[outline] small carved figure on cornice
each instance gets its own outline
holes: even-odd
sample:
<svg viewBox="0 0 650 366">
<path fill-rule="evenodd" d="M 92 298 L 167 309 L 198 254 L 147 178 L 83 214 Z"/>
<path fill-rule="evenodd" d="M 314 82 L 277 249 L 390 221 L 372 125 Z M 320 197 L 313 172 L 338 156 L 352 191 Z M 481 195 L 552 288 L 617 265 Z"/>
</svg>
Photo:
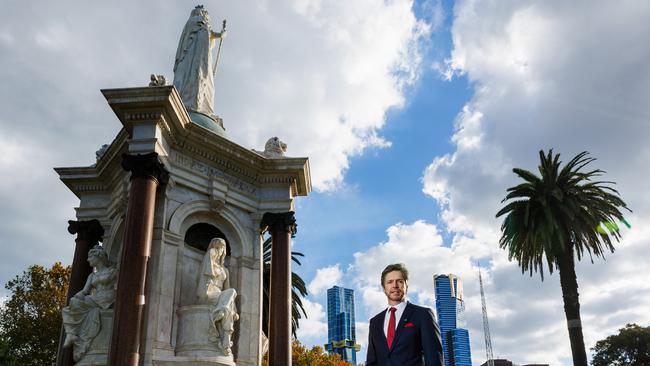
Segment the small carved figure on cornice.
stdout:
<svg viewBox="0 0 650 366">
<path fill-rule="evenodd" d="M 159 75 L 151 74 L 150 79 L 151 80 L 149 84 L 150 87 L 164 86 L 167 85 L 165 76 L 163 75 Z"/>
<path fill-rule="evenodd" d="M 109 146 L 108 144 L 103 144 L 100 148 L 100 149 L 96 151 L 96 161 L 98 161 L 103 157 L 107 150 L 108 150 Z"/>
<path fill-rule="evenodd" d="M 272 137 L 266 142 L 265 146 L 265 150 L 262 152 L 256 150 L 252 150 L 257 153 L 262 155 L 268 158 L 279 158 L 284 157 L 284 153 L 285 153 L 288 146 L 277 137 Z"/>
</svg>

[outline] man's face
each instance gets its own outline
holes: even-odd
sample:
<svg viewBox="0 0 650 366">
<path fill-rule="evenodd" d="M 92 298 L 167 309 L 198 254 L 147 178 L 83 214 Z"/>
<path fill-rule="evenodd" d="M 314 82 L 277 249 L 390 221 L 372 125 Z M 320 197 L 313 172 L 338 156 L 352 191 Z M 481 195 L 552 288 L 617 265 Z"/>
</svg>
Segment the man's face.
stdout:
<svg viewBox="0 0 650 366">
<path fill-rule="evenodd" d="M 384 279 L 383 289 L 388 299 L 389 305 L 395 305 L 402 301 L 406 295 L 408 286 L 404 279 L 401 271 L 392 271 L 387 273 Z"/>
</svg>

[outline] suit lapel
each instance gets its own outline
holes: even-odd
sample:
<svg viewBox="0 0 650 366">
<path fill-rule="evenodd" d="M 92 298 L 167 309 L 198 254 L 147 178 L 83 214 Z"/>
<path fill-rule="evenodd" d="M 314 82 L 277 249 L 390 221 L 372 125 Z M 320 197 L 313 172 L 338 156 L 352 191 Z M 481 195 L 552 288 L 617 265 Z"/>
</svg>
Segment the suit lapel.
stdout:
<svg viewBox="0 0 650 366">
<path fill-rule="evenodd" d="M 411 304 L 407 302 L 406 306 L 402 315 L 397 325 L 395 336 L 393 343 L 393 347 L 391 347 L 391 350 L 395 348 L 395 346 L 399 340 L 401 334 L 402 334 L 404 326 L 410 319 L 414 308 Z"/>
</svg>

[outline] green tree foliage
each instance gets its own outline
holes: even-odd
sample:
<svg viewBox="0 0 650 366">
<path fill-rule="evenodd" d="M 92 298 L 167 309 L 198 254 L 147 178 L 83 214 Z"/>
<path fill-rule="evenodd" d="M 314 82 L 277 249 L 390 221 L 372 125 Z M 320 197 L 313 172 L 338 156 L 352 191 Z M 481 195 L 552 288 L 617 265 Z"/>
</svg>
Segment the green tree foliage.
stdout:
<svg viewBox="0 0 650 366">
<path fill-rule="evenodd" d="M 532 172 L 517 168 L 512 171 L 525 181 L 507 190 L 507 195 L 502 202 L 509 201 L 495 216 L 506 215 L 501 228 L 500 247 L 508 250 L 510 260 L 516 259 L 523 272 L 539 272 L 543 281 L 543 269 L 546 263 L 550 272 L 558 268 L 574 365 L 587 366 L 587 361 L 580 318 L 580 309 L 577 280 L 575 270 L 575 256 L 579 261 L 587 252 L 590 257 L 603 257 L 606 251 L 614 251 L 613 240 L 620 241 L 621 235 L 618 226 L 610 224 L 617 222 L 626 223 L 619 208 L 628 209 L 617 191 L 611 187 L 612 182 L 593 180 L 605 173 L 599 169 L 583 171 L 586 166 L 595 160 L 586 151 L 579 154 L 561 168 L 560 154 L 554 155 L 551 149 L 547 154 L 540 150 L 539 177 Z"/>
<path fill-rule="evenodd" d="M 340 359 L 340 355 L 326 353 L 323 348 L 319 346 L 315 346 L 309 349 L 303 345 L 297 340 L 294 339 L 292 346 L 292 366 L 349 366 L 353 365 Z M 262 366 L 268 366 L 268 356 L 265 356 L 262 361 Z"/>
<path fill-rule="evenodd" d="M 302 315 L 307 316 L 303 306 L 301 298 L 308 294 L 304 280 L 292 270 L 291 279 L 292 290 L 291 294 L 292 298 L 292 333 L 295 338 L 299 325 L 299 321 L 302 317 Z M 269 309 L 270 281 L 270 274 L 272 251 L 272 241 L 270 236 L 263 242 L 263 260 L 264 264 L 263 275 L 263 323 L 262 327 L 265 334 L 268 335 Z M 301 264 L 297 257 L 303 257 L 305 254 L 298 252 L 291 252 L 291 260 L 300 266 Z"/>
<path fill-rule="evenodd" d="M 61 325 L 61 310 L 66 300 L 70 269 L 57 262 L 49 269 L 36 265 L 31 266 L 21 276 L 17 276 L 6 284 L 5 288 L 11 292 L 11 297 L 0 307 L 0 360 L 11 366 L 14 359 L 16 365 L 35 366 L 49 365 L 55 361 Z"/>
<path fill-rule="evenodd" d="M 9 346 L 7 342 L 4 338 L 0 338 L 0 365 L 5 366 L 18 366 L 18 364 L 15 359 L 9 352 Z"/>
<path fill-rule="evenodd" d="M 595 352 L 592 362 L 592 366 L 645 366 L 650 365 L 650 327 L 642 327 L 636 324 L 627 324 L 625 328 L 621 328 L 618 334 L 612 335 L 602 340 L 598 341 L 592 351 Z"/>
</svg>

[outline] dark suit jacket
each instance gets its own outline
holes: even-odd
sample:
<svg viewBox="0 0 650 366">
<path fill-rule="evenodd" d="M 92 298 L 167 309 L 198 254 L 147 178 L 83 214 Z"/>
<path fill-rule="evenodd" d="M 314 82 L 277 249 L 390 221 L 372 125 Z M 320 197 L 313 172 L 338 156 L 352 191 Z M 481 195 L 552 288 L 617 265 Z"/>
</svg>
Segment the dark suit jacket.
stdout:
<svg viewBox="0 0 650 366">
<path fill-rule="evenodd" d="M 383 328 L 386 310 L 382 311 L 370 320 L 368 350 L 366 362 L 367 366 L 443 366 L 442 346 L 439 329 L 431 309 L 408 303 L 397 326 L 392 346 L 389 351 Z"/>
</svg>

